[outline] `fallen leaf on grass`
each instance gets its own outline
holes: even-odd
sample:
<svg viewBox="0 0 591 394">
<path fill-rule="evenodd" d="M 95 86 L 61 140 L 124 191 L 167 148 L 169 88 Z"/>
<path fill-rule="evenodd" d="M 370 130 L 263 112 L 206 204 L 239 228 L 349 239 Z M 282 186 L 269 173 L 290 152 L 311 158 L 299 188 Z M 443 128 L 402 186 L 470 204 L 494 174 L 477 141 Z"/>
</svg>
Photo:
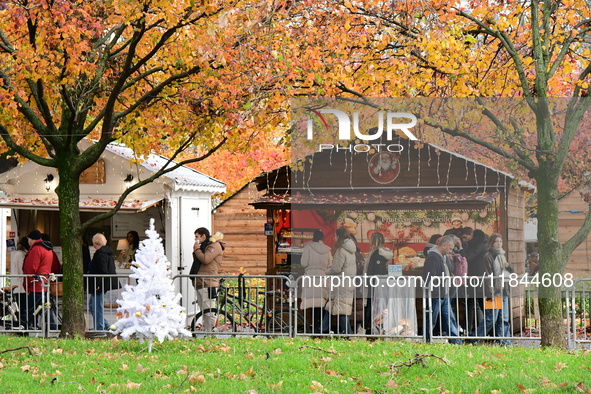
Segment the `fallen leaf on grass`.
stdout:
<svg viewBox="0 0 591 394">
<path fill-rule="evenodd" d="M 199 383 L 203 383 L 205 382 L 205 378 L 204 375 L 199 375 L 196 373 L 189 376 L 189 381 L 192 383 L 198 382 Z"/>
<path fill-rule="evenodd" d="M 147 369 L 142 366 L 142 365 L 138 363 L 136 370 L 138 372 L 142 373 L 147 371 Z"/>
<path fill-rule="evenodd" d="M 518 384 L 517 385 L 519 392 L 524 393 L 527 391 L 526 387 L 522 386 L 524 385 Z"/>
<path fill-rule="evenodd" d="M 323 390 L 323 385 L 320 383 L 316 381 L 312 381 L 312 383 L 310 387 L 314 392 L 318 392 L 322 390 Z"/>
<path fill-rule="evenodd" d="M 278 355 L 282 354 L 282 350 L 279 348 L 278 348 L 274 350 L 273 353 L 274 354 Z"/>
<path fill-rule="evenodd" d="M 248 358 L 252 358 L 254 357 L 253 353 L 250 353 L 246 355 L 245 358 L 250 359 Z"/>
<path fill-rule="evenodd" d="M 397 388 L 400 386 L 397 383 L 391 380 L 387 382 L 386 386 L 392 388 Z"/>
<path fill-rule="evenodd" d="M 230 352 L 231 348 L 232 347 L 226 346 L 223 346 L 219 347 L 219 349 L 221 352 L 227 353 Z"/>
<path fill-rule="evenodd" d="M 475 366 L 478 370 L 479 369 L 483 370 L 487 368 L 491 368 L 491 365 L 486 363 L 487 362 L 484 362 L 480 364 L 476 364 Z"/>
<path fill-rule="evenodd" d="M 1 362 L 0 365 L 0 369 L 4 368 L 4 366 Z"/>
<path fill-rule="evenodd" d="M 128 365 L 123 363 L 121 369 L 121 370 L 126 371 L 130 368 L 129 367 Z"/>
<path fill-rule="evenodd" d="M 557 362 L 554 369 L 556 371 L 560 371 L 568 366 L 564 363 Z"/>
<path fill-rule="evenodd" d="M 283 381 L 280 381 L 276 384 L 268 384 L 269 388 L 274 389 L 282 389 Z"/>
<path fill-rule="evenodd" d="M 331 376 L 338 376 L 338 374 L 333 370 L 328 370 L 323 373 L 330 375 Z"/>
<path fill-rule="evenodd" d="M 63 349 L 59 348 L 55 348 L 57 349 L 53 349 L 52 352 L 52 353 L 57 354 L 61 354 L 63 353 Z"/>
<path fill-rule="evenodd" d="M 139 389 L 141 387 L 141 383 L 135 383 L 128 380 L 126 386 L 127 388 L 132 389 Z"/>
<path fill-rule="evenodd" d="M 32 368 L 28 365 L 24 365 L 22 366 L 21 367 L 21 371 L 26 372 L 30 370 Z"/>
<path fill-rule="evenodd" d="M 248 370 L 244 373 L 247 375 L 255 375 L 256 373 L 253 368 L 254 367 L 250 367 L 249 370 Z"/>
<path fill-rule="evenodd" d="M 585 392 L 586 390 L 585 391 L 585 386 L 583 382 L 581 382 L 575 386 L 575 389 L 580 392 Z"/>
<path fill-rule="evenodd" d="M 176 371 L 176 374 L 181 375 L 183 375 L 187 373 L 187 366 L 185 365 L 186 366 L 182 366 L 180 370 Z"/>
<path fill-rule="evenodd" d="M 323 362 L 329 362 L 333 360 L 329 357 L 321 357 L 320 361 L 321 360 Z"/>
</svg>

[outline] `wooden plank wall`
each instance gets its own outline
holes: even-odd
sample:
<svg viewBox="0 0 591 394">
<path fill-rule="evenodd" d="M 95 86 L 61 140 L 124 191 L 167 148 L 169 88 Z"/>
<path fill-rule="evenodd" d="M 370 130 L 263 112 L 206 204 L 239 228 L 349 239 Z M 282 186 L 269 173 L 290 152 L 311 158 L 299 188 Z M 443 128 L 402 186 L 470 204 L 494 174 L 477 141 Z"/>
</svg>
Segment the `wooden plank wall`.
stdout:
<svg viewBox="0 0 591 394">
<path fill-rule="evenodd" d="M 525 245 L 524 225 L 525 217 L 525 210 L 524 191 L 518 187 L 510 187 L 507 201 L 507 210 L 506 225 L 507 233 L 504 247 L 507 252 L 507 259 L 511 264 L 514 271 L 518 274 L 523 274 L 525 271 L 525 262 L 526 258 Z"/>
<path fill-rule="evenodd" d="M 525 261 L 526 257 L 525 244 L 524 224 L 525 220 L 525 210 L 524 191 L 519 187 L 510 187 L 506 203 L 506 220 L 502 230 L 506 232 L 504 243 L 504 248 L 507 254 L 507 259 L 511 265 L 515 273 L 522 275 L 525 271 Z M 525 314 L 524 298 L 518 296 L 510 299 L 513 319 L 512 318 L 513 332 L 518 332 L 525 322 L 521 320 Z M 523 295 L 524 289 L 521 285 L 511 290 L 514 295 Z M 504 192 L 500 195 L 504 197 Z"/>
<path fill-rule="evenodd" d="M 578 190 L 574 190 L 559 201 L 559 232 L 560 242 L 564 242 L 574 235 L 582 225 L 586 214 L 589 208 L 588 204 L 582 199 Z M 580 246 L 575 249 L 568 260 L 565 273 L 571 273 L 576 278 L 586 278 L 591 277 L 591 235 Z M 580 211 L 578 212 L 570 212 L 572 211 Z"/>
<path fill-rule="evenodd" d="M 223 233 L 226 244 L 222 269 L 222 273 L 239 273 L 242 269 L 245 273 L 253 275 L 264 275 L 267 270 L 267 238 L 264 234 L 264 225 L 266 221 L 266 211 L 254 209 L 250 204 L 260 194 L 252 183 L 251 183 L 232 196 L 216 209 L 213 215 L 213 224 L 214 232 L 219 231 Z"/>
</svg>

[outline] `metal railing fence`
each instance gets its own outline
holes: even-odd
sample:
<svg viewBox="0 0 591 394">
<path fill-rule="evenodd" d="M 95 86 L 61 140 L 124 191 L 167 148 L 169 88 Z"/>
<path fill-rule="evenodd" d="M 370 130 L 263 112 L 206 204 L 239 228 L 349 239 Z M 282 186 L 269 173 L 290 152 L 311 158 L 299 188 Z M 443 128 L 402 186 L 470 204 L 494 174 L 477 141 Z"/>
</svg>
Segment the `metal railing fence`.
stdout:
<svg viewBox="0 0 591 394">
<path fill-rule="evenodd" d="M 180 302 L 187 314 L 187 327 L 195 337 L 210 335 L 337 336 L 395 338 L 416 341 L 442 341 L 458 339 L 470 341 L 528 341 L 535 343 L 540 340 L 539 323 L 538 288 L 520 276 L 513 277 L 511 283 L 504 277 L 506 293 L 496 304 L 469 284 L 474 280 L 482 281 L 483 277 L 455 277 L 462 281 L 452 294 L 442 297 L 434 287 L 425 285 L 420 277 L 406 276 L 351 277 L 337 276 L 301 276 L 296 279 L 280 275 L 177 275 L 171 279 L 183 296 Z M 50 279 L 36 278 L 43 290 L 30 296 L 22 287 L 11 288 L 27 279 L 26 275 L 0 275 L 3 290 L 0 294 L 0 333 L 42 336 L 58 336 L 61 327 L 62 301 L 60 288 L 61 278 L 58 274 Z M 85 275 L 85 312 L 87 333 L 107 335 L 110 326 L 117 321 L 118 303 L 125 285 L 135 285 L 135 280 L 126 275 Z M 588 346 L 591 342 L 591 322 L 589 302 L 591 298 L 591 279 L 579 279 L 570 287 L 561 288 L 564 300 L 565 319 L 568 323 L 568 338 L 570 346 Z M 115 281 L 119 286 L 102 294 L 88 294 L 89 283 L 98 283 L 102 289 L 107 281 Z M 92 300 L 102 299 L 103 325 L 94 320 L 101 315 L 92 311 Z"/>
</svg>

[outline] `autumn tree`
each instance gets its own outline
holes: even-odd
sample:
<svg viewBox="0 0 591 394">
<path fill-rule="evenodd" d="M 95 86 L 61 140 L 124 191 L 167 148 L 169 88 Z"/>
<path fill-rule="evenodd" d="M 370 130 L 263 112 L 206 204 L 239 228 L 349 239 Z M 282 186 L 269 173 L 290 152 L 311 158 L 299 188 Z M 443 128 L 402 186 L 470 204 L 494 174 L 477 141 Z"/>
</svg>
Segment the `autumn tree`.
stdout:
<svg viewBox="0 0 591 394">
<path fill-rule="evenodd" d="M 283 32 L 272 33 L 274 12 L 280 10 L 272 2 L 212 1 L 118 1 L 89 2 L 66 0 L 2 1 L 0 9 L 0 129 L 4 153 L 57 169 L 60 182 L 55 191 L 59 199 L 60 237 L 63 253 L 64 294 L 62 337 L 83 333 L 83 289 L 80 240 L 85 228 L 114 214 L 129 193 L 180 165 L 202 160 L 222 146 L 234 147 L 249 140 L 255 119 L 265 118 L 265 113 L 275 112 L 275 116 L 256 129 L 262 135 L 271 134 L 282 118 L 277 116 L 279 100 L 270 100 L 269 95 L 283 78 L 284 67 L 273 67 L 270 42 Z M 118 140 L 133 148 L 139 157 L 148 152 L 166 153 L 172 159 L 164 168 L 125 191 L 113 210 L 81 223 L 79 211 L 79 175 L 97 161 L 109 143 Z M 95 142 L 83 150 L 78 143 L 85 138 Z M 191 154 L 173 164 L 183 151 Z"/>
</svg>

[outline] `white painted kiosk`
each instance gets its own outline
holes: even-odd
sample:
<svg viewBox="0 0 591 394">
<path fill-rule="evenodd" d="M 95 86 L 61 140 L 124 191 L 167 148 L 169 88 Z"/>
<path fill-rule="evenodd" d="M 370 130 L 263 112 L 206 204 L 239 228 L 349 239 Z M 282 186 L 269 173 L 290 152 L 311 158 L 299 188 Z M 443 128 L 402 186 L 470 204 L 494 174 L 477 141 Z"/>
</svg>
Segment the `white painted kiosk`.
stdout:
<svg viewBox="0 0 591 394">
<path fill-rule="evenodd" d="M 110 219 L 103 221 L 87 231 L 87 238 L 98 231 L 105 234 L 111 246 L 118 255 L 117 241 L 126 237 L 128 231 L 135 230 L 143 240 L 150 218 L 155 218 L 155 227 L 164 241 L 165 253 L 172 266 L 172 275 L 188 274 L 192 263 L 192 253 L 195 229 L 199 227 L 211 228 L 212 194 L 225 192 L 225 184 L 188 167 L 181 167 L 140 188 L 129 195 L 119 212 Z M 11 250 L 6 245 L 14 245 L 21 236 L 25 236 L 34 228 L 49 235 L 58 255 L 61 251 L 59 235 L 58 199 L 54 191 L 59 175 L 55 170 L 46 168 L 29 161 L 6 171 L 0 175 L 0 274 L 5 275 L 10 265 Z M 140 162 L 134 162 L 133 150 L 121 145 L 110 144 L 97 163 L 82 174 L 80 188 L 80 208 L 82 221 L 110 209 L 126 187 L 125 181 L 136 182 L 147 177 L 165 165 L 168 159 L 154 154 Z M 194 300 L 193 286 L 180 286 L 177 280 L 178 290 L 183 293 L 183 300 Z M 195 306 L 191 302 L 183 303 L 189 315 L 193 315 Z M 131 272 L 120 266 L 119 273 L 123 274 Z"/>
</svg>

